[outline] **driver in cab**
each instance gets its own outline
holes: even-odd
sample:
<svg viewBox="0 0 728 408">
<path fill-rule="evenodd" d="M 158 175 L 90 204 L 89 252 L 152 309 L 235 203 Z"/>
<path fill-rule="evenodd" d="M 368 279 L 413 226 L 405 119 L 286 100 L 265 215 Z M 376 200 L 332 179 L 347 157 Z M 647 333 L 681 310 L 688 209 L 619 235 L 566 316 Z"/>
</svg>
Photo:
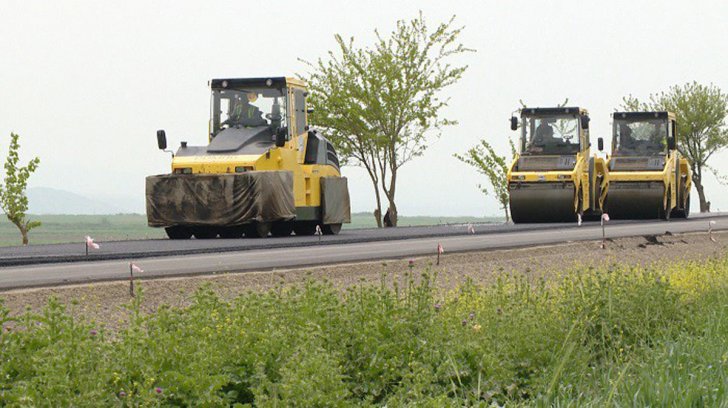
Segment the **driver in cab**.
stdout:
<svg viewBox="0 0 728 408">
<path fill-rule="evenodd" d="M 251 127 L 267 125 L 267 121 L 262 116 L 262 112 L 254 105 L 251 104 L 258 99 L 257 93 L 249 91 L 243 99 L 240 95 L 236 95 L 232 111 L 228 119 L 223 124 L 237 125 L 240 126 Z"/>
<path fill-rule="evenodd" d="M 536 153 L 537 152 L 543 152 L 544 148 L 548 146 L 557 144 L 558 140 L 554 136 L 554 130 L 549 124 L 547 120 L 540 120 L 539 126 L 535 129 L 535 133 L 533 138 L 531 144 L 529 151 Z"/>
<path fill-rule="evenodd" d="M 637 141 L 632 135 L 632 129 L 626 124 L 619 124 L 619 150 L 626 151 L 634 151 L 637 147 Z"/>
</svg>

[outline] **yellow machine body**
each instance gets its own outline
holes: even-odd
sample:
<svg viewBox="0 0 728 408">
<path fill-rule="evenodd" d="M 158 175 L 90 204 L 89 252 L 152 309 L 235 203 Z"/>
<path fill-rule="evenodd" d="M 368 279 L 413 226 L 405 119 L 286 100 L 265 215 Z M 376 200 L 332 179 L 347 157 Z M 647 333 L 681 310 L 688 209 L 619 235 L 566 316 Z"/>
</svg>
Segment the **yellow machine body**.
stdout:
<svg viewBox="0 0 728 408">
<path fill-rule="evenodd" d="M 689 163 L 676 148 L 678 140 L 675 114 L 668 112 L 615 112 L 613 118 L 612 153 L 608 160 L 610 188 L 607 201 L 607 210 L 612 218 L 621 219 L 662 218 L 666 219 L 671 217 L 684 218 L 689 217 L 690 205 L 690 193 L 692 182 Z"/>
<path fill-rule="evenodd" d="M 601 214 L 608 189 L 608 180 L 606 164 L 602 158 L 590 155 L 590 148 L 588 128 L 588 111 L 577 107 L 559 108 L 522 108 L 520 120 L 512 117 L 512 130 L 521 129 L 521 135 L 518 145 L 518 153 L 511 165 L 507 175 L 511 215 L 514 223 L 531 222 L 563 222 L 576 221 L 579 216 L 592 216 Z M 540 133 L 542 128 L 546 130 L 544 138 Z"/>
<path fill-rule="evenodd" d="M 184 141 L 173 156 L 170 175 L 147 177 L 147 211 L 150 226 L 165 226 L 170 238 L 209 238 L 217 235 L 235 237 L 243 234 L 247 236 L 288 235 L 293 231 L 298 235 L 311 235 L 320 228 L 325 233 L 334 234 L 350 219 L 348 191 L 345 178 L 341 177 L 338 158 L 332 144 L 315 130 L 309 129 L 306 102 L 307 90 L 304 82 L 292 77 L 215 79 L 211 81 L 212 101 L 208 146 L 188 146 Z M 205 208 L 217 199 L 231 200 L 229 208 L 244 199 L 239 193 L 221 192 L 223 188 L 234 189 L 250 188 L 255 197 L 253 202 L 241 204 L 244 208 L 231 215 L 223 205 L 214 210 L 225 216 L 205 218 Z M 278 191 L 276 198 L 264 191 L 268 186 Z M 281 177 L 262 177 L 261 172 L 274 172 Z M 166 137 L 162 131 L 161 138 L 160 148 L 166 147 Z M 215 225 L 223 220 L 227 225 Z M 278 202 L 286 202 L 279 209 Z M 278 211 L 271 215 L 270 208 Z M 186 217 L 185 212 L 195 214 Z"/>
<path fill-rule="evenodd" d="M 303 155 L 299 152 L 298 147 L 300 142 L 305 149 L 309 135 L 306 133 L 295 136 L 281 148 L 275 148 L 266 153 L 259 155 L 234 155 L 175 157 L 172 162 L 172 172 L 178 174 L 184 171 L 184 174 L 213 174 L 236 173 L 236 169 L 243 168 L 247 171 L 284 170 L 293 172 L 294 177 L 294 195 L 296 207 L 321 206 L 320 178 L 327 176 L 340 176 L 340 171 L 330 165 L 310 164 L 303 164 Z"/>
</svg>

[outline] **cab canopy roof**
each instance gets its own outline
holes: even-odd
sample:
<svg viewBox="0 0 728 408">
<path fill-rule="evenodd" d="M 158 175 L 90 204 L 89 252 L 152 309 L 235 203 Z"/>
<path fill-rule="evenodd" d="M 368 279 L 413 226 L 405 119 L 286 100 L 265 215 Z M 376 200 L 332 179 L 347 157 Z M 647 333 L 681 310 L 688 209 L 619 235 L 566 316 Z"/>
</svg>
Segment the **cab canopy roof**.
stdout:
<svg viewBox="0 0 728 408">
<path fill-rule="evenodd" d="M 539 107 L 533 108 L 529 107 L 521 108 L 521 114 L 526 116 L 533 115 L 553 115 L 572 114 L 576 113 L 587 114 L 587 110 L 577 107 L 551 107 L 543 108 Z"/>
<path fill-rule="evenodd" d="M 305 86 L 304 82 L 295 78 L 277 77 L 259 77 L 257 78 L 230 78 L 212 79 L 210 82 L 210 87 L 214 89 L 231 89 L 255 87 L 262 87 L 281 88 L 290 85 Z"/>
<path fill-rule="evenodd" d="M 654 111 L 652 112 L 613 112 L 613 118 L 616 119 L 643 120 L 656 119 L 663 119 L 674 118 L 674 114 L 670 112 L 664 111 Z"/>
</svg>

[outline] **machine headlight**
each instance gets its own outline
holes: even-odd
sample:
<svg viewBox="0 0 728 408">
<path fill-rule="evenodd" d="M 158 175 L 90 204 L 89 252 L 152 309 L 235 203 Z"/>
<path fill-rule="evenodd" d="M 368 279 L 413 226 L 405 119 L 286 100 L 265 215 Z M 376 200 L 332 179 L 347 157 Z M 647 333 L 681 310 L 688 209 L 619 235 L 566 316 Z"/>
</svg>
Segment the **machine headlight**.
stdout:
<svg viewBox="0 0 728 408">
<path fill-rule="evenodd" d="M 247 166 L 239 166 L 235 167 L 235 172 L 237 173 L 241 173 L 254 170 L 253 169 L 253 167 Z"/>
<path fill-rule="evenodd" d="M 173 171 L 174 174 L 192 174 L 192 169 L 190 168 L 175 168 Z"/>
<path fill-rule="evenodd" d="M 569 180 L 571 179 L 571 175 L 565 175 L 561 174 L 557 176 L 557 179 L 562 180 Z"/>
</svg>

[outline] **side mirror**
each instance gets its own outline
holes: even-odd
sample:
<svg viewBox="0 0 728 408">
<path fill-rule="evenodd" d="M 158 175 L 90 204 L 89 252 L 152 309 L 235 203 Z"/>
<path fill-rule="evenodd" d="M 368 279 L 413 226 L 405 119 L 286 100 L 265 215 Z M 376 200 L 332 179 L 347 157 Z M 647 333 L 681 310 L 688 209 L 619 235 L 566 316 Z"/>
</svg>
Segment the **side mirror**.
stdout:
<svg viewBox="0 0 728 408">
<path fill-rule="evenodd" d="M 158 130 L 157 132 L 157 136 L 158 146 L 160 150 L 164 150 L 168 147 L 167 146 L 166 134 L 164 130 Z"/>
<path fill-rule="evenodd" d="M 516 130 L 518 129 L 518 118 L 514 116 L 513 115 L 510 119 L 510 124 L 511 130 L 515 131 Z"/>
<path fill-rule="evenodd" d="M 282 127 L 277 130 L 275 137 L 275 145 L 278 147 L 283 147 L 285 144 L 288 130 L 287 127 Z"/>
<path fill-rule="evenodd" d="M 667 138 L 667 142 L 668 150 L 672 150 L 676 149 L 676 145 L 674 135 L 673 137 L 669 137 Z"/>
<path fill-rule="evenodd" d="M 589 129 L 589 125 L 590 119 L 588 116 L 581 116 L 581 126 L 583 130 Z"/>
<path fill-rule="evenodd" d="M 603 151 L 604 147 L 604 141 L 602 137 L 599 137 L 597 141 L 598 141 L 598 149 L 599 151 Z"/>
</svg>

